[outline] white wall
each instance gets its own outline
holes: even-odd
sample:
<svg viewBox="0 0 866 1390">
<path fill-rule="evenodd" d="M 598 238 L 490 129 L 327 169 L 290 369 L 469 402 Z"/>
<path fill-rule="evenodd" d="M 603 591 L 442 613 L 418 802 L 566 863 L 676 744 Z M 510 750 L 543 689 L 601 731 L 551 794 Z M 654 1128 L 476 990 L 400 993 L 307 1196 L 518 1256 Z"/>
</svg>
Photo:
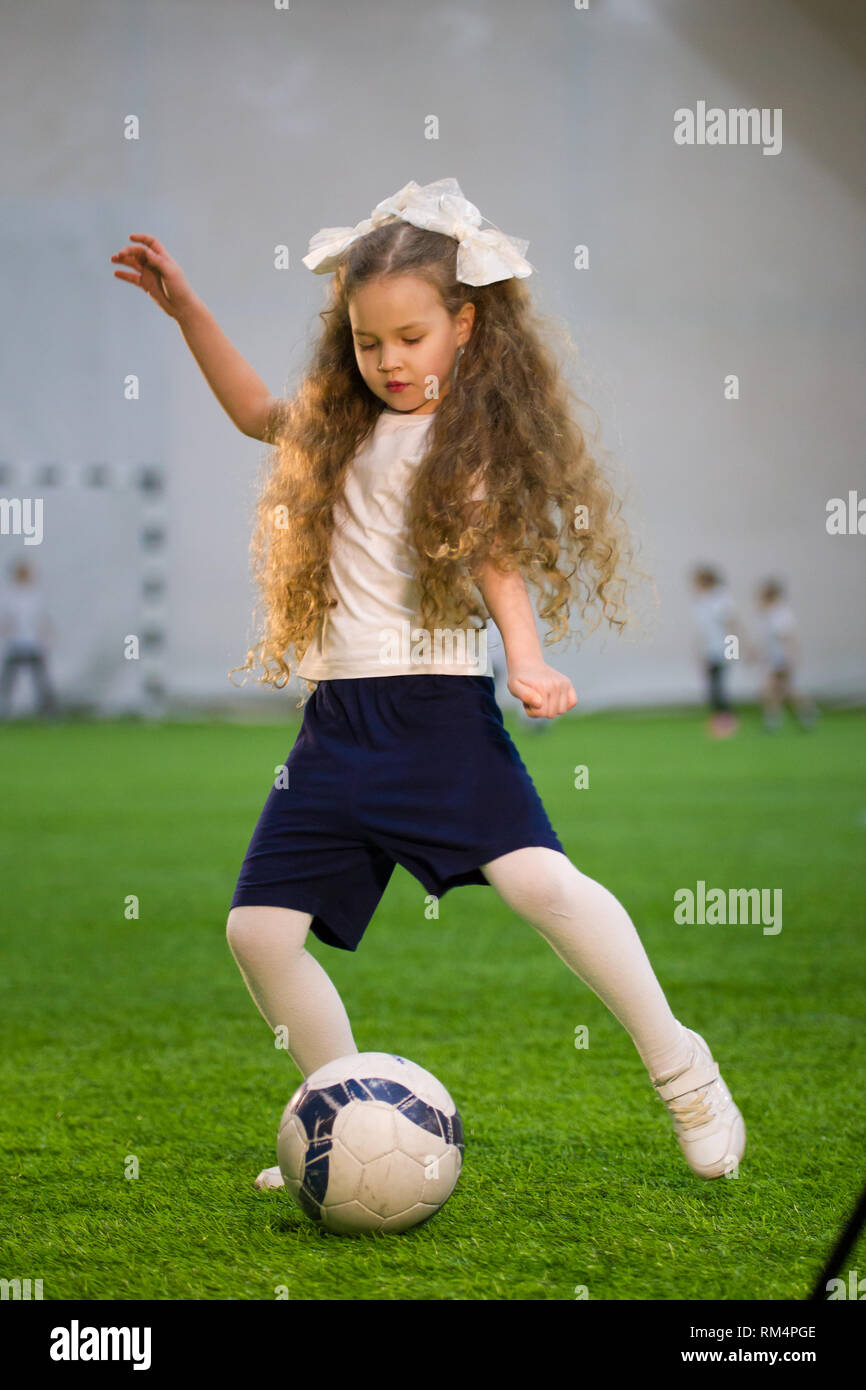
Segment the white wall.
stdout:
<svg viewBox="0 0 866 1390">
<path fill-rule="evenodd" d="M 174 698 L 253 709 L 262 688 L 233 689 L 225 673 L 245 656 L 252 599 L 247 556 L 261 446 L 238 433 L 216 403 L 175 325 L 138 291 L 113 279 L 109 256 L 136 230 L 163 240 L 234 342 L 275 392 L 291 388 L 316 330 L 325 284 L 300 264 L 310 235 L 323 225 L 353 224 L 404 183 L 454 175 L 482 213 L 512 235 L 527 237 L 540 306 L 566 320 L 583 357 L 582 393 L 597 408 L 630 499 L 627 507 L 661 603 L 639 640 L 595 639 L 549 655 L 574 681 L 583 706 L 699 698 L 685 575 L 698 560 L 726 570 L 748 626 L 755 582 L 771 571 L 789 579 L 805 654 L 803 681 L 827 696 L 858 697 L 866 691 L 863 594 L 865 537 L 826 534 L 826 500 L 854 488 L 866 496 L 864 372 L 862 40 L 842 4 L 664 3 L 610 0 L 580 12 L 556 0 L 436 5 L 318 0 L 273 10 L 251 0 L 120 0 L 73 5 L 51 0 L 36 7 L 3 6 L 5 145 L 2 154 L 2 393 L 0 494 L 31 496 L 46 462 L 58 464 L 62 484 L 46 496 L 46 539 L 29 550 L 60 626 L 54 673 L 62 691 L 109 706 L 108 687 L 128 692 L 121 640 L 149 620 L 165 623 L 166 647 L 148 662 Z M 767 157 L 756 147 L 679 147 L 673 142 L 674 110 L 697 104 L 783 108 L 783 152 Z M 126 501 L 82 506 L 82 480 L 92 462 L 104 462 Z M 164 518 L 168 542 L 157 557 L 144 555 L 137 533 L 148 507 Z M 167 490 L 129 515 L 138 469 L 162 468 Z M 166 572 L 166 596 L 154 606 L 137 596 L 140 576 L 155 566 Z M 22 540 L 1 536 L 2 580 Z M 274 270 L 273 247 L 289 244 L 294 268 Z M 754 669 L 735 671 L 734 694 L 754 690 Z M 123 400 L 126 374 L 140 376 L 141 400 Z M 740 401 L 723 399 L 726 374 L 740 376 Z M 590 270 L 573 269 L 573 246 L 589 246 Z M 285 691 L 266 694 L 273 713 L 294 707 Z M 127 114 L 140 117 L 141 139 L 121 138 Z M 439 140 L 425 139 L 425 118 L 439 117 Z M 106 678 L 106 653 L 116 652 L 118 672 Z"/>
</svg>

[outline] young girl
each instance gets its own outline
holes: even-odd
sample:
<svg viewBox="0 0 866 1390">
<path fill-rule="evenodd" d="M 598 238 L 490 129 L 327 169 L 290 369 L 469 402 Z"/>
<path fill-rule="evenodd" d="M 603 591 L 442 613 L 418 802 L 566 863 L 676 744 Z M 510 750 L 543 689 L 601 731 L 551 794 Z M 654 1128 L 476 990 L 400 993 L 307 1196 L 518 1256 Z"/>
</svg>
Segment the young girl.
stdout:
<svg viewBox="0 0 866 1390">
<path fill-rule="evenodd" d="M 768 579 L 759 586 L 756 594 L 763 647 L 765 678 L 762 692 L 763 722 L 765 729 L 773 733 L 781 727 L 784 707 L 788 705 L 796 715 L 801 727 L 808 730 L 814 728 L 817 718 L 817 707 L 808 696 L 799 694 L 795 689 L 794 672 L 799 656 L 799 646 L 796 635 L 796 623 L 782 583 L 774 579 Z"/>
<path fill-rule="evenodd" d="M 242 433 L 274 446 L 253 537 L 256 573 L 265 603 L 265 632 L 240 671 L 262 653 L 263 680 L 281 688 L 291 676 L 293 651 L 309 690 L 300 733 L 254 829 L 228 913 L 227 940 L 254 1001 L 271 1029 L 287 1028 L 289 1052 L 304 1078 L 324 1063 L 358 1051 L 343 1003 L 326 971 L 304 947 L 308 932 L 335 948 L 355 950 L 398 862 L 438 898 L 457 885 L 490 884 L 600 999 L 626 1029 L 672 1119 L 681 1150 L 695 1174 L 713 1179 L 735 1168 L 745 1149 L 745 1127 L 704 1038 L 674 1018 L 634 926 L 618 899 L 569 861 L 505 726 L 479 646 L 490 614 L 502 635 L 510 690 L 534 718 L 555 719 L 577 703 L 570 681 L 544 662 L 526 581 L 539 589 L 554 641 L 566 634 L 573 579 L 584 591 L 582 609 L 621 627 L 622 564 L 627 546 L 611 491 L 570 412 L 569 389 L 543 339 L 527 289 L 526 243 L 489 228 L 452 178 L 421 187 L 412 181 L 355 227 L 326 228 L 312 238 L 305 264 L 316 273 L 335 272 L 323 328 L 308 374 L 291 400 L 276 400 L 228 340 L 158 240 L 137 233 L 113 259 L 133 269 L 115 275 L 143 288 L 178 325 L 219 401 Z M 278 1167 L 259 1173 L 256 1186 L 282 1185 Z"/>
<path fill-rule="evenodd" d="M 738 721 L 732 709 L 725 689 L 728 667 L 726 647 L 728 636 L 737 635 L 735 613 L 729 591 L 716 571 L 706 567 L 700 567 L 693 571 L 692 582 L 695 593 L 693 610 L 700 633 L 700 657 L 707 683 L 707 698 L 710 711 L 708 730 L 711 737 L 722 738 L 730 736 L 737 731 Z"/>
</svg>

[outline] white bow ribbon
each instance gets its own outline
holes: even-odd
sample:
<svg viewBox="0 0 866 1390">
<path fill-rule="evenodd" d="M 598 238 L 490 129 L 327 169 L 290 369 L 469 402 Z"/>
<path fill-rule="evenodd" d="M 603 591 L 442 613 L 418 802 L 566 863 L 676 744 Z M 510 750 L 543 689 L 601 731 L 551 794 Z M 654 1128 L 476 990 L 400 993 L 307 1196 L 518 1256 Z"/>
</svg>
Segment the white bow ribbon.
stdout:
<svg viewBox="0 0 866 1390">
<path fill-rule="evenodd" d="M 465 199 L 456 178 L 444 178 L 423 186 L 411 181 L 395 194 L 379 203 L 370 216 L 353 227 L 324 227 L 309 240 L 309 251 L 302 261 L 315 274 L 329 273 L 336 269 L 345 250 L 355 240 L 378 227 L 395 220 L 403 220 L 416 226 L 448 235 L 459 241 L 456 269 L 458 282 L 474 285 L 483 285 L 513 277 L 524 278 L 532 273 L 533 267 L 523 256 L 530 242 L 506 235 L 495 227 L 481 229 L 482 216 L 477 208 Z"/>
</svg>

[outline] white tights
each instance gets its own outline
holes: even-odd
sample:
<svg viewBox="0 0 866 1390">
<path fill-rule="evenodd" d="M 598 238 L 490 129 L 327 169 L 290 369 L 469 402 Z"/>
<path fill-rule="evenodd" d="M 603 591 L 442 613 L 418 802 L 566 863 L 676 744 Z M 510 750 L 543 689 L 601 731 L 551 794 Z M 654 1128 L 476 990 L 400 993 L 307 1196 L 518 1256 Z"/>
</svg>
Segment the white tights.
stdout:
<svg viewBox="0 0 866 1390">
<path fill-rule="evenodd" d="M 629 1034 L 652 1080 L 673 1072 L 689 1059 L 689 1040 L 672 1013 L 632 921 L 619 901 L 601 884 L 581 873 L 564 853 L 538 846 L 519 849 L 481 866 L 484 875 L 506 904 L 539 932 L 568 967 L 600 998 Z M 272 1031 L 282 1024 L 288 1032 L 288 1052 L 304 1077 L 329 1061 L 358 1051 L 343 1003 L 328 974 L 304 946 L 312 914 L 278 907 L 237 907 L 230 911 L 227 927 L 229 945 L 253 999 Z"/>
</svg>

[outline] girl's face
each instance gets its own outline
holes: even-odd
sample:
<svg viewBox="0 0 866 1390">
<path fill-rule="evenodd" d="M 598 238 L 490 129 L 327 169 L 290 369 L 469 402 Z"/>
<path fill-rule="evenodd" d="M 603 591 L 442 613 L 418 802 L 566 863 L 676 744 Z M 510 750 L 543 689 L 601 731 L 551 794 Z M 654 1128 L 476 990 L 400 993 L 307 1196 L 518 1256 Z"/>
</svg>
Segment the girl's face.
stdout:
<svg viewBox="0 0 866 1390">
<path fill-rule="evenodd" d="M 468 341 L 475 313 L 472 303 L 465 304 L 454 318 L 447 312 L 437 291 L 426 281 L 410 274 L 372 280 L 353 294 L 348 305 L 356 358 L 363 379 L 373 393 L 396 413 L 431 414 L 448 390 L 457 347 Z M 403 390 L 389 390 L 388 381 L 404 383 Z"/>
</svg>

